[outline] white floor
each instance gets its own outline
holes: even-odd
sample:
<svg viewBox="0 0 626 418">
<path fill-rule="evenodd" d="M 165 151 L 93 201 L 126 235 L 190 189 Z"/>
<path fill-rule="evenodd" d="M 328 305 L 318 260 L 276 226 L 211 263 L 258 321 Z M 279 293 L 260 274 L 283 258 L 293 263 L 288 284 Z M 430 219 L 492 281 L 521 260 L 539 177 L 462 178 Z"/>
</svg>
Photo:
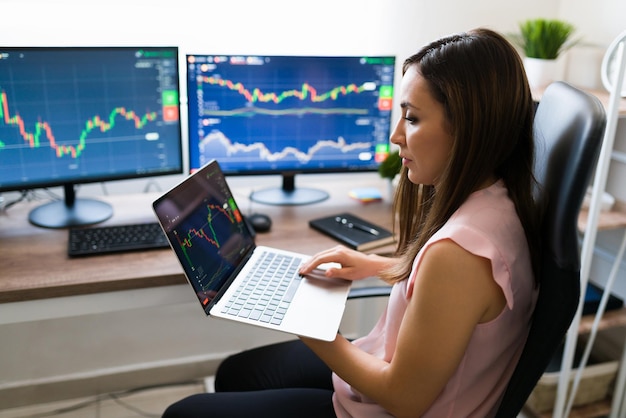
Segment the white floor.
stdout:
<svg viewBox="0 0 626 418">
<path fill-rule="evenodd" d="M 131 418 L 142 417 L 159 418 L 168 405 L 189 395 L 206 391 L 204 382 L 198 382 L 181 385 L 177 385 L 122 393 L 106 394 L 95 397 L 76 399 L 6 410 L 0 410 L 0 418 L 41 418 L 45 417 L 66 418 Z"/>
<path fill-rule="evenodd" d="M 89 398 L 77 399 L 6 410 L 0 410 L 0 418 L 41 418 L 45 417 L 66 418 L 135 418 L 140 417 L 159 418 L 166 407 L 172 403 L 188 395 L 205 392 L 207 387 L 211 390 L 213 384 L 209 378 L 206 382 L 202 381 L 186 384 L 114 394 L 107 394 Z M 522 413 L 518 418 L 526 418 Z"/>
</svg>

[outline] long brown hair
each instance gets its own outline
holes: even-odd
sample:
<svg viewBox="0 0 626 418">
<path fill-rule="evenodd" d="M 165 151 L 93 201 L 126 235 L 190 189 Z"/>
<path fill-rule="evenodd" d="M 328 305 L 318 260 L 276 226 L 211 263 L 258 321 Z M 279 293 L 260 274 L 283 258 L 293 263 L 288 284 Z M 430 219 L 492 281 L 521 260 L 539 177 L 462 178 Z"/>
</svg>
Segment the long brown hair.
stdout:
<svg viewBox="0 0 626 418">
<path fill-rule="evenodd" d="M 532 193 L 535 181 L 532 171 L 534 156 L 533 126 L 534 106 L 531 93 L 520 56 L 514 48 L 502 35 L 485 28 L 480 28 L 465 33 L 452 35 L 432 42 L 403 63 L 403 74 L 413 65 L 426 81 L 433 97 L 442 104 L 453 138 L 451 156 L 436 187 L 429 185 L 413 184 L 407 179 L 406 168 L 402 169 L 393 204 L 394 225 L 398 225 L 399 242 L 397 251 L 402 260 L 380 276 L 387 281 L 396 282 L 408 278 L 414 258 L 431 236 L 442 227 L 473 191 L 492 176 L 503 179 L 526 234 L 535 271 L 538 263 L 539 251 L 537 214 Z"/>
</svg>

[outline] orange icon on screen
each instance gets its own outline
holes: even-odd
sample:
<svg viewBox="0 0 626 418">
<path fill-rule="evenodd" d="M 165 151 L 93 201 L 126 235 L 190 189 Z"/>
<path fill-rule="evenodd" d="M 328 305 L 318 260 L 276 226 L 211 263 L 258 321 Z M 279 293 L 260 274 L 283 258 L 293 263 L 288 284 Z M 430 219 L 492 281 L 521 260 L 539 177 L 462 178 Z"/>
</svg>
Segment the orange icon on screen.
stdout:
<svg viewBox="0 0 626 418">
<path fill-rule="evenodd" d="M 381 97 L 380 99 L 379 97 L 378 106 L 379 110 L 391 110 L 392 108 L 392 99 L 390 98 Z"/>
<path fill-rule="evenodd" d="M 163 106 L 163 120 L 166 121 L 177 121 L 179 118 L 179 111 L 177 106 Z"/>
</svg>

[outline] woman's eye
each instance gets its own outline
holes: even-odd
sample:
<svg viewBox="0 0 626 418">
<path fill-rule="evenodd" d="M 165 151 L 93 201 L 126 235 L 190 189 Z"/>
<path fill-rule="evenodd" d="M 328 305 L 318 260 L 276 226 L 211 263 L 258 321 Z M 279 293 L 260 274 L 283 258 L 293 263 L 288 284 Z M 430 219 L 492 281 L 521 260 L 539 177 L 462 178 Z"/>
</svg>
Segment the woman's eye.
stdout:
<svg viewBox="0 0 626 418">
<path fill-rule="evenodd" d="M 404 116 L 403 119 L 404 119 L 410 123 L 414 123 L 417 122 L 417 118 L 416 118 L 409 116 Z"/>
</svg>

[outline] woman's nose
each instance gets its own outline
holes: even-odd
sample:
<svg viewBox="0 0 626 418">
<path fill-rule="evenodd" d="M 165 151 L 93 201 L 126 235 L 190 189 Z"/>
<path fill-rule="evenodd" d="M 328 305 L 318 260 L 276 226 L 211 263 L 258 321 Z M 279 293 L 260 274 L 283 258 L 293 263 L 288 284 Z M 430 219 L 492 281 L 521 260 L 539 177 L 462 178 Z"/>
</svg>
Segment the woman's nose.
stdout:
<svg viewBox="0 0 626 418">
<path fill-rule="evenodd" d="M 402 131 L 401 124 L 401 120 L 403 119 L 399 119 L 390 135 L 390 142 L 397 145 L 403 143 L 404 139 L 404 134 Z"/>
</svg>

